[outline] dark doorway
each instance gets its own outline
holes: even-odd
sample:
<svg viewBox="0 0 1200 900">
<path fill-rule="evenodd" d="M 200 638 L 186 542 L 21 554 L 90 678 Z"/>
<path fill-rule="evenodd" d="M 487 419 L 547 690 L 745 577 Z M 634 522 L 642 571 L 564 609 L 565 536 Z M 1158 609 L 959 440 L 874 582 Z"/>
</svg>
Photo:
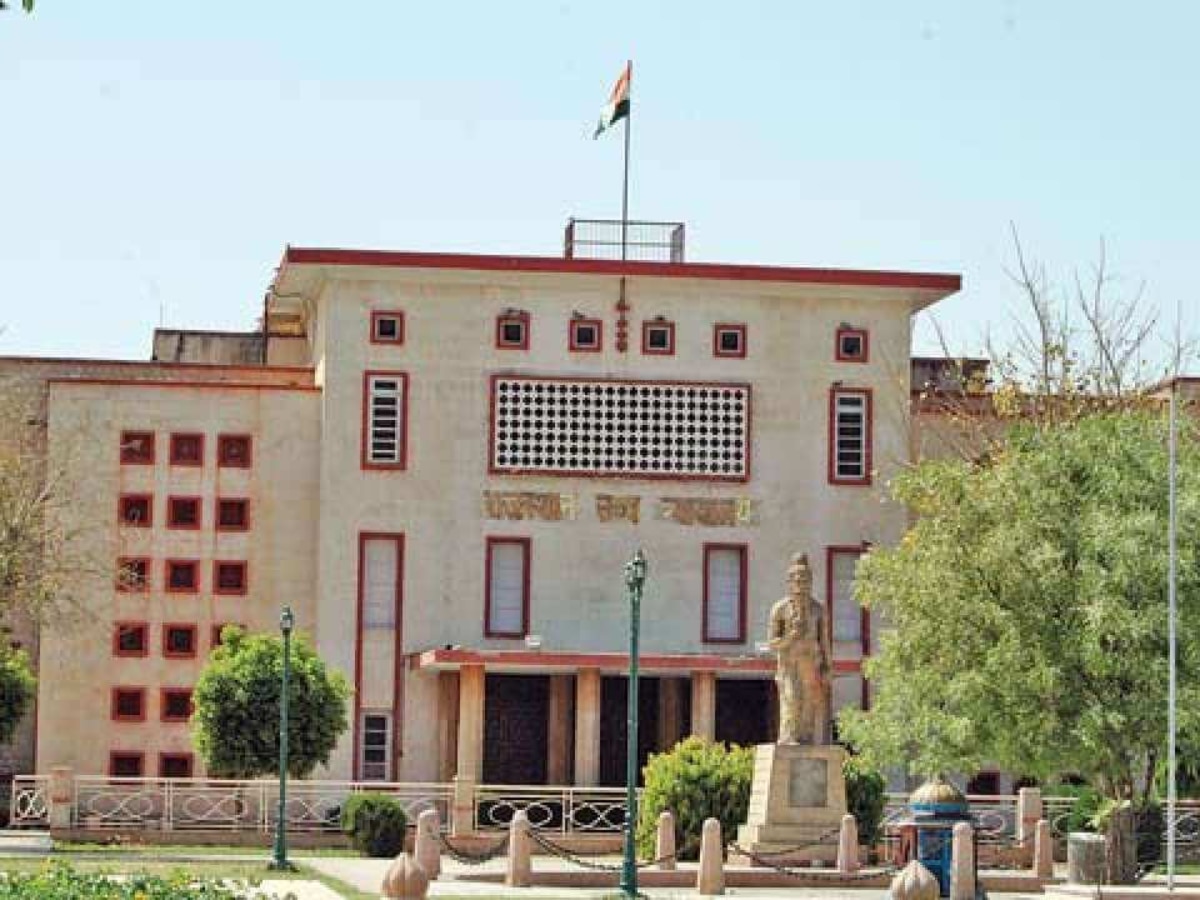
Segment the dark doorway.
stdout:
<svg viewBox="0 0 1200 900">
<path fill-rule="evenodd" d="M 716 711 L 715 740 L 740 745 L 750 745 L 774 742 L 776 738 L 777 724 L 774 709 L 774 681 L 765 679 L 718 679 L 716 683 Z"/>
<path fill-rule="evenodd" d="M 547 780 L 547 730 L 549 695 L 549 680 L 547 676 L 503 675 L 488 674 L 486 678 L 483 762 L 483 781 L 490 784 L 545 784 Z"/>
<path fill-rule="evenodd" d="M 602 678 L 601 689 L 600 757 L 600 785 L 605 786 L 623 786 L 626 781 L 627 739 L 627 678 L 622 675 Z M 655 752 L 658 736 L 657 732 L 659 691 L 658 678 L 654 677 L 639 678 L 638 691 L 638 784 L 642 781 L 642 770 L 651 752 Z"/>
</svg>

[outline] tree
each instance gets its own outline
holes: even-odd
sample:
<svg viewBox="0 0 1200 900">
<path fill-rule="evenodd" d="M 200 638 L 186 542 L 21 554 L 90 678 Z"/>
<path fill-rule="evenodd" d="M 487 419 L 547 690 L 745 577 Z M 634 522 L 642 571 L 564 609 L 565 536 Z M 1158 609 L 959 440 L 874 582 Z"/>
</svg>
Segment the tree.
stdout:
<svg viewBox="0 0 1200 900">
<path fill-rule="evenodd" d="M 1017 774 L 1048 780 L 1069 773 L 1083 776 L 1112 801 L 1143 805 L 1167 736 L 1167 426 L 1163 412 L 1130 410 L 1092 414 L 1049 428 L 1035 421 L 1012 426 L 1004 446 L 986 461 L 946 460 L 924 462 L 897 478 L 893 492 L 916 516 L 911 528 L 895 549 L 876 548 L 861 561 L 855 595 L 866 606 L 879 609 L 892 627 L 866 670 L 877 689 L 870 712 L 846 712 L 840 732 L 876 765 L 903 765 L 918 774 L 976 770 L 987 761 Z M 1186 424 L 1179 444 L 1179 722 L 1185 746 L 1199 747 L 1200 656 L 1200 444 L 1193 423 Z"/>
<path fill-rule="evenodd" d="M 36 680 L 30 668 L 28 658 L 22 650 L 9 649 L 5 646 L 0 651 L 0 744 L 6 744 L 11 741 L 17 727 L 29 709 L 34 699 L 36 688 Z"/>
<path fill-rule="evenodd" d="M 253 778 L 278 773 L 279 702 L 283 659 L 282 638 L 270 635 L 248 635 L 235 627 L 227 627 L 222 636 L 223 644 L 214 651 L 193 689 L 195 744 L 211 776 L 231 778 Z M 346 730 L 349 687 L 343 675 L 328 668 L 302 635 L 292 642 L 289 694 L 289 774 L 303 779 L 318 765 L 326 764 L 339 736 Z"/>
</svg>

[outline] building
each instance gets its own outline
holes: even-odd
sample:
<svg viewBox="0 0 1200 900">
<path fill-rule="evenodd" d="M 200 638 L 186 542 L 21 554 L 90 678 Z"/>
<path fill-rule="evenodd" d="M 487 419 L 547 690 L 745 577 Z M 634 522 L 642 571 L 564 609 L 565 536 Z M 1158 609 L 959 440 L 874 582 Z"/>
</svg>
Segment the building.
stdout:
<svg viewBox="0 0 1200 900">
<path fill-rule="evenodd" d="M 877 629 L 851 598 L 854 562 L 866 546 L 898 540 L 908 515 L 884 496 L 889 473 L 908 461 L 911 316 L 960 288 L 957 275 L 616 260 L 287 248 L 267 294 L 260 328 L 245 335 L 159 329 L 150 362 L 2 359 L 0 381 L 24 402 L 73 488 L 66 516 L 100 565 L 79 575 L 86 621 L 42 631 L 35 770 L 66 764 L 80 774 L 201 775 L 187 731 L 191 687 L 224 623 L 273 632 L 286 602 L 325 660 L 345 672 L 355 687 L 353 723 L 323 776 L 343 779 L 594 785 L 624 783 L 627 621 L 621 567 L 638 546 L 650 559 L 642 622 L 641 755 L 693 733 L 740 742 L 773 738 L 773 661 L 758 650 L 770 604 L 782 594 L 787 559 L 807 551 L 835 638 L 835 704 L 869 702 L 860 667 Z"/>
</svg>

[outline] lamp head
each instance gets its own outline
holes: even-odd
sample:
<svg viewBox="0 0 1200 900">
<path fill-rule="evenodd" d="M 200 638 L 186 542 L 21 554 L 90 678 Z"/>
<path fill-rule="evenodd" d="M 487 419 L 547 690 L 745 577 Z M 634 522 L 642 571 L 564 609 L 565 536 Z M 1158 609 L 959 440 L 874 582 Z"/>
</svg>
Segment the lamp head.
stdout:
<svg viewBox="0 0 1200 900">
<path fill-rule="evenodd" d="M 295 625 L 295 616 L 290 606 L 285 606 L 280 615 L 280 629 L 286 635 L 291 633 Z"/>
</svg>

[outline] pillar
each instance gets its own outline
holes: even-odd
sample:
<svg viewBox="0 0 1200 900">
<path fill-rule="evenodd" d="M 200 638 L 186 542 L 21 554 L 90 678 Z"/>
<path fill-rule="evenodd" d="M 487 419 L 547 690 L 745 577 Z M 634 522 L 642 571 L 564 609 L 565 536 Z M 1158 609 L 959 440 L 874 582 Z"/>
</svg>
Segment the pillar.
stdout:
<svg viewBox="0 0 1200 900">
<path fill-rule="evenodd" d="M 713 671 L 698 671 L 692 673 L 691 734 L 711 741 L 715 740 L 716 700 L 716 677 Z"/>
<path fill-rule="evenodd" d="M 507 887 L 529 887 L 532 883 L 532 868 L 531 864 L 532 842 L 529 836 L 530 824 L 524 810 L 519 810 L 514 815 L 510 824 L 508 856 L 505 883 Z"/>
<path fill-rule="evenodd" d="M 51 769 L 49 788 L 48 825 L 52 831 L 71 829 L 72 821 L 72 809 L 74 798 L 74 776 L 72 767 L 56 766 Z"/>
<path fill-rule="evenodd" d="M 438 672 L 438 728 L 437 732 L 438 750 L 438 781 L 449 782 L 454 778 L 457 768 L 458 707 L 459 699 L 459 678 L 457 672 Z"/>
<path fill-rule="evenodd" d="M 659 704 L 658 729 L 656 745 L 659 750 L 668 750 L 679 741 L 683 733 L 682 715 L 683 711 L 683 698 L 682 691 L 684 687 L 683 679 L 671 677 L 661 677 L 659 681 Z"/>
<path fill-rule="evenodd" d="M 547 728 L 547 780 L 550 785 L 570 785 L 571 744 L 572 678 L 569 674 L 555 674 L 549 676 L 548 719 Z"/>
<path fill-rule="evenodd" d="M 1040 789 L 1031 787 L 1024 787 L 1019 789 L 1018 794 L 1016 818 L 1016 828 L 1022 861 L 1027 863 L 1032 860 L 1033 844 L 1037 822 L 1043 817 L 1043 804 Z"/>
<path fill-rule="evenodd" d="M 1054 872 L 1054 846 L 1050 823 L 1046 819 L 1041 819 L 1036 823 L 1034 845 L 1034 859 L 1033 864 L 1035 877 L 1043 880 L 1052 879 Z"/>
<path fill-rule="evenodd" d="M 842 816 L 840 827 L 837 862 L 837 871 L 842 874 L 853 874 L 859 870 L 859 854 L 857 824 L 855 817 L 848 813 Z"/>
<path fill-rule="evenodd" d="M 655 857 L 658 869 L 665 871 L 676 871 L 676 849 L 675 824 L 673 814 L 669 811 L 662 811 L 658 817 L 655 851 Z"/>
<path fill-rule="evenodd" d="M 976 900 L 976 871 L 974 853 L 974 838 L 972 826 L 966 822 L 958 822 L 953 826 L 952 837 L 952 850 L 950 900 Z"/>
<path fill-rule="evenodd" d="M 455 836 L 473 833 L 474 828 L 474 800 L 475 788 L 482 776 L 482 753 L 484 718 L 485 676 L 483 665 L 464 665 L 459 672 L 457 755 L 452 805 L 451 828 Z"/>
<path fill-rule="evenodd" d="M 575 751 L 574 781 L 577 786 L 596 786 L 599 780 L 601 677 L 598 668 L 579 669 L 576 678 L 575 719 Z"/>
<path fill-rule="evenodd" d="M 440 874 L 440 847 L 438 841 L 438 832 L 440 828 L 438 812 L 434 809 L 427 809 L 418 814 L 413 855 L 430 880 L 437 879 Z"/>
<path fill-rule="evenodd" d="M 725 893 L 725 883 L 723 867 L 723 847 L 720 821 L 714 817 L 704 820 L 702 828 L 701 843 L 697 873 L 697 893 L 701 895 L 719 895 Z"/>
</svg>

